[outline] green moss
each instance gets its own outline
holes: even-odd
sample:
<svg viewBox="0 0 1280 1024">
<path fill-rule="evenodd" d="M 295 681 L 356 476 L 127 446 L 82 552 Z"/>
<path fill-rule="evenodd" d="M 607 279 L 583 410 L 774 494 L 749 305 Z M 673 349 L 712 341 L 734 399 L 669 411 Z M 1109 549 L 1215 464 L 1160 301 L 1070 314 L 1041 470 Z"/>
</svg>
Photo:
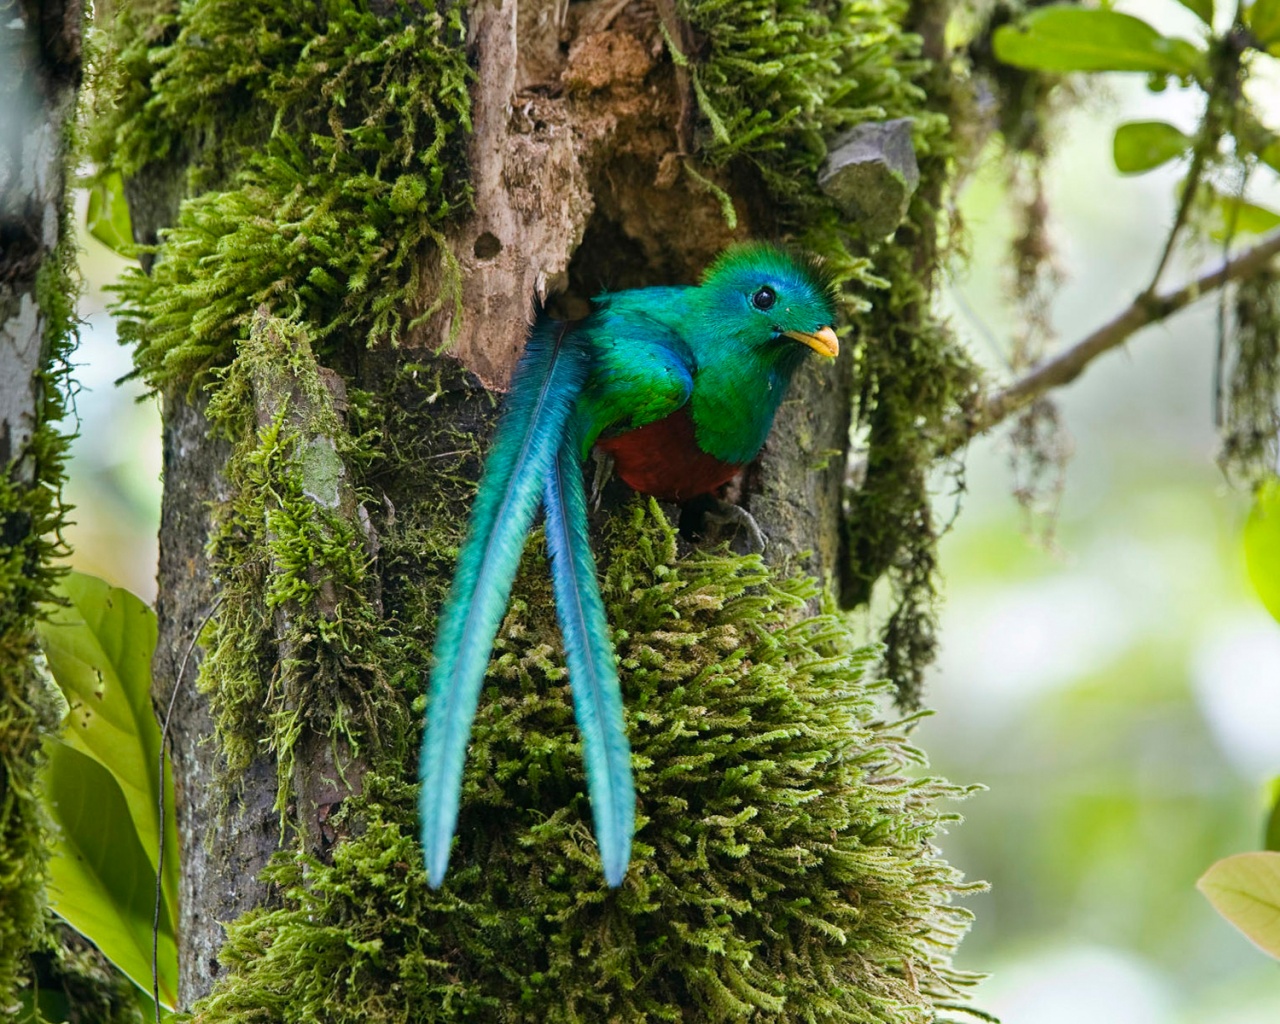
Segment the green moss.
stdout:
<svg viewBox="0 0 1280 1024">
<path fill-rule="evenodd" d="M 198 686 L 209 695 L 216 729 L 231 775 L 244 771 L 261 748 L 274 754 L 279 771 L 278 806 L 282 814 L 291 796 L 294 746 L 304 726 L 317 734 L 343 738 L 354 753 L 373 740 L 402 750 L 408 722 L 404 705 L 387 683 L 384 666 L 394 660 L 394 639 L 385 632 L 370 595 L 369 558 L 353 501 L 344 506 L 339 489 L 351 486 L 347 475 L 368 459 L 376 437 L 352 437 L 340 417 L 314 357 L 306 331 L 298 324 L 260 315 L 234 362 L 223 372 L 207 410 L 211 425 L 233 445 L 225 471 L 232 497 L 214 511 L 215 528 L 209 543 L 210 566 L 222 582 L 222 603 L 208 630 Z"/>
<path fill-rule="evenodd" d="M 328 352 L 354 337 L 373 343 L 398 341 L 416 314 L 419 319 L 458 297 L 458 270 L 441 241 L 440 227 L 470 202 L 464 164 L 464 138 L 469 126 L 469 71 L 463 50 L 462 4 L 456 0 L 428 12 L 406 0 L 384 15 L 342 1 L 309 5 L 204 0 L 174 8 L 127 7 L 116 28 L 117 64 L 127 76 L 115 91 L 116 109 L 98 123 L 93 149 L 103 171 L 118 170 L 128 179 L 179 155 L 190 159 L 189 199 L 158 249 L 150 273 L 130 270 L 117 288 L 120 340 L 134 345 L 137 370 L 156 387 L 191 384 L 211 368 L 228 364 L 258 304 L 266 303 L 279 315 L 305 317 L 314 341 Z M 420 303 L 426 274 L 435 272 L 444 283 L 432 302 Z"/>
<path fill-rule="evenodd" d="M 930 109 L 918 79 L 929 65 L 920 56 L 920 39 L 906 28 L 909 5 L 905 0 L 886 0 L 872 4 L 857 0 L 812 4 L 797 0 L 685 0 L 680 7 L 699 38 L 699 49 L 692 59 L 694 85 L 704 120 L 699 142 L 702 156 L 714 166 L 745 162 L 762 179 L 781 232 L 796 234 L 804 245 L 824 256 L 840 283 L 853 282 L 862 290 L 885 288 L 887 281 L 865 249 L 880 239 L 865 239 L 817 188 L 816 177 L 832 139 L 842 131 L 868 120 L 913 117 L 917 150 L 925 154 L 942 146 L 948 121 Z M 865 307 L 866 294 L 846 292 L 850 312 Z"/>
<path fill-rule="evenodd" d="M 41 742 L 59 723 L 59 713 L 34 662 L 37 652 L 33 628 L 41 603 L 50 599 L 54 582 L 62 570 L 53 561 L 66 552 L 60 536 L 68 514 L 61 493 L 70 438 L 55 425 L 66 415 L 71 353 L 79 340 L 75 305 L 80 286 L 75 260 L 74 232 L 64 216 L 58 245 L 37 270 L 34 296 L 44 323 L 42 342 L 43 359 L 36 382 L 35 418 L 29 439 L 8 465 L 0 467 L 0 907 L 0 1006 L 8 1006 L 28 970 L 27 953 L 38 943 L 43 929 L 47 854 L 44 813 L 41 809 L 37 773 L 43 760 Z"/>
<path fill-rule="evenodd" d="M 948 330 L 931 315 L 927 285 L 914 275 L 916 254 L 906 247 L 887 247 L 879 253 L 879 265 L 896 284 L 854 322 L 863 341 L 857 413 L 865 436 L 866 474 L 860 485 L 848 493 L 844 526 L 847 560 L 841 590 L 848 605 L 868 604 L 881 580 L 889 591 L 890 607 L 881 636 L 885 649 L 883 671 L 897 685 L 900 704 L 917 707 L 921 698 L 924 672 L 936 655 L 937 545 L 940 529 L 934 518 L 930 481 L 936 457 L 936 437 L 941 436 L 946 418 L 972 401 L 979 378 L 967 355 Z M 913 203 L 913 225 L 936 216 L 924 200 Z"/>
<path fill-rule="evenodd" d="M 930 844 L 950 816 L 935 805 L 958 790 L 918 774 L 922 759 L 899 727 L 881 721 L 882 688 L 862 675 L 873 650 L 856 647 L 838 618 L 801 614 L 812 584 L 776 578 L 755 558 L 703 555 L 677 560 L 674 533 L 653 503 L 638 501 L 611 523 L 607 542 L 616 556 L 602 583 L 620 657 L 640 809 L 635 859 L 622 890 L 605 889 L 591 832 L 579 741 L 549 600 L 543 554 L 532 545 L 499 641 L 473 734 L 453 868 L 442 891 L 428 890 L 421 864 L 409 762 L 365 778 L 365 803 L 344 809 L 352 838 L 336 849 L 332 865 L 283 854 L 267 872 L 282 901 L 232 924 L 222 956 L 230 972 L 193 1014 L 197 1021 L 257 1022 L 504 1019 L 515 1021 L 800 1020 L 929 1022 L 965 980 L 946 965 L 967 918 L 950 901 L 963 886 Z"/>
</svg>

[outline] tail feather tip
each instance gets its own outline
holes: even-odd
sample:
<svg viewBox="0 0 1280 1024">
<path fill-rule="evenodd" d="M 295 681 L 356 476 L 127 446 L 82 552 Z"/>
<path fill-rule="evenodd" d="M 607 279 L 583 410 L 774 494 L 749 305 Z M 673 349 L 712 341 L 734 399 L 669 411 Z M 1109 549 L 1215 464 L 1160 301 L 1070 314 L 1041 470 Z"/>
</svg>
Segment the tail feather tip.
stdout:
<svg viewBox="0 0 1280 1024">
<path fill-rule="evenodd" d="M 617 888 L 622 885 L 629 867 L 630 857 L 629 843 L 627 848 L 607 854 L 602 852 L 602 866 L 607 886 L 611 888 Z"/>
</svg>

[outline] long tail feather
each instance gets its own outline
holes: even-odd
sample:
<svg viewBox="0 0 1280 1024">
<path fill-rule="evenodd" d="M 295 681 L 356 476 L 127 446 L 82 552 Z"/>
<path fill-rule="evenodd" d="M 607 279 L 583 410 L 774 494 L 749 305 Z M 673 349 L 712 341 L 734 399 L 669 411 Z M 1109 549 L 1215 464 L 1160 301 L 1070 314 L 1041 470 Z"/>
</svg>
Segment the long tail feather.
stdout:
<svg viewBox="0 0 1280 1024">
<path fill-rule="evenodd" d="M 619 681 L 587 532 L 586 501 L 581 467 L 573 437 L 568 436 L 562 444 L 545 484 L 546 534 L 552 560 L 551 568 L 558 616 L 564 639 L 577 723 L 582 734 L 589 796 L 606 880 L 611 887 L 619 887 L 627 870 L 634 830 L 635 798 Z"/>
<path fill-rule="evenodd" d="M 585 381 L 589 362 L 588 350 L 573 343 L 570 326 L 539 317 L 517 369 L 477 493 L 467 538 L 461 550 L 452 586 L 440 614 L 430 682 L 420 766 L 420 824 L 429 882 L 435 888 L 443 882 L 458 814 L 462 776 L 468 742 L 493 641 L 504 614 L 525 541 L 575 401 Z"/>
</svg>

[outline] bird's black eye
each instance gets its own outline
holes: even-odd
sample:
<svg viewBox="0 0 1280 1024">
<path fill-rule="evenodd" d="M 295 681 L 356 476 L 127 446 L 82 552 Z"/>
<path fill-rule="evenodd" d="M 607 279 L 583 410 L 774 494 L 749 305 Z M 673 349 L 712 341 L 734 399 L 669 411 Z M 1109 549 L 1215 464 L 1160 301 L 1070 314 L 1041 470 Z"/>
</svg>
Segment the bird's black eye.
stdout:
<svg viewBox="0 0 1280 1024">
<path fill-rule="evenodd" d="M 768 310 L 775 304 L 776 298 L 776 293 L 770 286 L 762 286 L 752 295 L 751 300 L 754 307 L 760 310 Z"/>
</svg>

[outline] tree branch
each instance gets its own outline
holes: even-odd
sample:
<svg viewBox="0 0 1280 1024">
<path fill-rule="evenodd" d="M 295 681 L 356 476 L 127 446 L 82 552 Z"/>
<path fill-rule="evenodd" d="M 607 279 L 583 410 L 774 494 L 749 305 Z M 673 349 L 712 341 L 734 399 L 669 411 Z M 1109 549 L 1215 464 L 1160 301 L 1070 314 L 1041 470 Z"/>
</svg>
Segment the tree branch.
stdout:
<svg viewBox="0 0 1280 1024">
<path fill-rule="evenodd" d="M 1233 281 L 1248 277 L 1266 267 L 1280 252 L 1280 229 L 1267 235 L 1255 246 L 1175 291 L 1140 295 L 1119 315 L 1071 347 L 1039 365 L 1008 386 L 989 395 L 968 415 L 953 420 L 940 445 L 941 454 L 950 454 L 976 436 L 983 433 L 1029 405 L 1046 392 L 1074 381 L 1095 358 L 1118 346 L 1143 327 L 1160 322 L 1202 297 Z"/>
</svg>

